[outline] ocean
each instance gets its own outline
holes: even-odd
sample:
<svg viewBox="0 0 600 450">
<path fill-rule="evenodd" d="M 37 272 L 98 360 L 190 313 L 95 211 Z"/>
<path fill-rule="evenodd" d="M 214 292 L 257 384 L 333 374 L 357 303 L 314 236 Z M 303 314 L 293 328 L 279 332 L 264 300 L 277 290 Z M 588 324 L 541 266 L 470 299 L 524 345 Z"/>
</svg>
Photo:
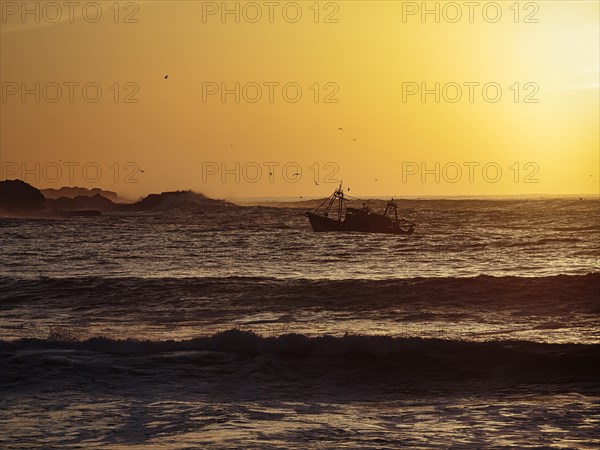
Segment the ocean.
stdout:
<svg viewBox="0 0 600 450">
<path fill-rule="evenodd" d="M 313 233 L 301 207 L 193 205 L 139 212 L 112 212 L 98 217 L 0 218 L 0 447 L 14 449 L 229 448 L 525 448 L 578 449 L 599 448 L 600 390 L 600 202 L 594 198 L 540 198 L 532 199 L 414 199 L 397 201 L 403 215 L 417 224 L 414 235 Z"/>
</svg>

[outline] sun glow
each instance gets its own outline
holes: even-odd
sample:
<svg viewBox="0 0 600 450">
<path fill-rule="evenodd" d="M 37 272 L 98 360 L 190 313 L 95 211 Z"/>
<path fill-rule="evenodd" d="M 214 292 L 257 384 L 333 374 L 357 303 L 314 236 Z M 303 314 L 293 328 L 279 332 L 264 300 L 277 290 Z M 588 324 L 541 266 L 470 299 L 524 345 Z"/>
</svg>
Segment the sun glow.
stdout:
<svg viewBox="0 0 600 450">
<path fill-rule="evenodd" d="M 202 2 L 140 2 L 135 23 L 122 23 L 127 11 L 120 11 L 119 24 L 113 21 L 114 10 L 103 8 L 104 20 L 90 24 L 82 14 L 53 24 L 20 23 L 20 15 L 3 16 L 1 41 L 3 93 L 0 140 L 2 161 L 32 167 L 58 161 L 97 162 L 105 175 L 95 184 L 78 175 L 71 183 L 63 177 L 58 184 L 100 185 L 135 197 L 150 191 L 189 188 L 218 196 L 328 195 L 341 178 L 365 195 L 463 195 L 557 193 L 598 193 L 598 78 L 598 3 L 554 1 L 502 4 L 502 17 L 494 23 L 492 11 L 475 10 L 472 22 L 464 4 L 460 21 L 453 22 L 448 1 L 439 3 L 440 16 L 405 13 L 420 2 L 342 2 L 330 11 L 322 4 L 315 24 L 315 11 L 307 9 L 296 24 L 275 15 L 272 23 L 206 14 Z M 497 182 L 470 182 L 464 177 L 457 182 L 405 181 L 401 169 L 404 163 L 499 163 L 507 174 L 511 163 L 539 165 L 538 183 L 526 184 L 505 176 Z M 102 102 L 84 102 L 78 90 L 73 103 L 64 89 L 61 102 L 21 100 L 21 89 L 32 89 L 37 81 L 51 93 L 48 83 L 97 83 L 103 90 Z M 130 161 L 147 170 L 137 183 L 124 183 L 108 169 L 116 162 L 122 167 Z M 241 168 L 237 176 L 205 176 L 202 165 L 208 161 Z M 274 173 L 264 169 L 256 182 L 244 180 L 243 165 L 278 163 Z M 282 172 L 292 162 L 303 175 L 291 183 Z M 31 176 L 27 180 L 43 187 L 57 187 L 42 176 L 38 184 Z M 336 165 L 331 184 L 326 182 L 327 163 Z M 2 178 L 18 178 L 3 165 Z M 299 101 L 288 101 L 298 86 L 301 90 Z M 208 85 L 220 87 L 214 95 L 204 91 Z M 263 88 L 259 100 L 255 101 L 256 86 Z M 42 43 L 53 52 L 36 51 Z M 138 103 L 124 103 L 131 97 Z"/>
</svg>

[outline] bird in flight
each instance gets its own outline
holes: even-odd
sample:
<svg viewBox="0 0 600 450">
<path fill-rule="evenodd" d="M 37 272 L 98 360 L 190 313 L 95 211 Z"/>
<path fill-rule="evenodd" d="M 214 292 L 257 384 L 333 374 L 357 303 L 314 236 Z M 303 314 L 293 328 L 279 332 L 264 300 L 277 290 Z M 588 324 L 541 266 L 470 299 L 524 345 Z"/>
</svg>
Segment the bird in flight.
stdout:
<svg viewBox="0 0 600 450">
<path fill-rule="evenodd" d="M 354 138 L 353 140 L 354 142 L 357 141 L 357 138 Z"/>
<path fill-rule="evenodd" d="M 316 181 L 315 180 L 315 185 L 319 185 L 320 184 Z"/>
<path fill-rule="evenodd" d="M 168 74 L 164 76 L 164 79 L 168 79 Z"/>
<path fill-rule="evenodd" d="M 374 182 L 378 182 L 378 179 L 374 179 Z"/>
<path fill-rule="evenodd" d="M 146 171 L 143 169 L 139 169 L 140 172 L 143 173 Z"/>
<path fill-rule="evenodd" d="M 339 131 L 343 131 L 345 130 L 341 127 L 338 127 L 337 130 Z"/>
</svg>

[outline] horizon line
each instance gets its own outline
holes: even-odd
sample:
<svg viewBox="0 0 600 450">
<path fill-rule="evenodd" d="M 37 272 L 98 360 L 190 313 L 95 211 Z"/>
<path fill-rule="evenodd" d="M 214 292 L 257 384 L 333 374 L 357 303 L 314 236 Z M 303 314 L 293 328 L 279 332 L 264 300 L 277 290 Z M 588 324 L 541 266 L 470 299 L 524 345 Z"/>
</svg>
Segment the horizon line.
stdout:
<svg viewBox="0 0 600 450">
<path fill-rule="evenodd" d="M 397 200 L 406 199 L 466 199 L 495 198 L 535 198 L 544 197 L 553 198 L 576 197 L 600 197 L 600 191 L 596 193 L 551 193 L 547 192 L 529 193 L 507 193 L 491 194 L 487 193 L 475 194 L 467 194 L 463 193 L 455 194 L 376 194 L 352 195 L 351 197 L 356 199 L 367 200 L 371 199 L 378 200 L 385 200 L 392 198 Z M 276 196 L 263 195 L 255 196 L 211 196 L 215 194 L 209 194 L 189 188 L 186 189 L 178 188 L 159 192 L 152 191 L 136 196 L 140 199 L 153 194 L 160 194 L 170 192 L 192 192 L 203 195 L 210 198 L 231 201 L 271 201 L 275 202 L 304 201 L 316 200 L 330 197 L 329 195 L 307 196 L 294 195 Z M 93 190 L 94 189 L 115 193 L 119 197 L 124 199 L 135 200 L 131 197 L 125 196 L 113 188 L 108 188 L 97 186 L 88 187 L 73 185 L 69 186 L 65 185 L 58 187 L 37 187 L 27 181 L 18 178 L 12 179 L 5 178 L 0 181 L 21 181 L 41 191 L 47 189 L 59 190 L 64 188 Z"/>
</svg>

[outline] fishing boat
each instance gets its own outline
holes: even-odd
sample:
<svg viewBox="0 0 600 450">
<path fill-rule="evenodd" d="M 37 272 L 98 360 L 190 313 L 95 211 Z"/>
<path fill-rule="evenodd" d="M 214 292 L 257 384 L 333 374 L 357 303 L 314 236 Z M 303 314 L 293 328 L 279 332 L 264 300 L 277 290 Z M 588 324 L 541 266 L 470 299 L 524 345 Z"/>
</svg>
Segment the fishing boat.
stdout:
<svg viewBox="0 0 600 450">
<path fill-rule="evenodd" d="M 396 202 L 391 199 L 380 213 L 371 212 L 365 202 L 362 208 L 345 207 L 346 197 L 340 184 L 339 188 L 317 208 L 304 214 L 308 217 L 314 232 L 339 231 L 349 231 L 375 233 L 398 234 L 413 234 L 415 225 L 412 221 L 398 217 L 398 210 Z"/>
</svg>

